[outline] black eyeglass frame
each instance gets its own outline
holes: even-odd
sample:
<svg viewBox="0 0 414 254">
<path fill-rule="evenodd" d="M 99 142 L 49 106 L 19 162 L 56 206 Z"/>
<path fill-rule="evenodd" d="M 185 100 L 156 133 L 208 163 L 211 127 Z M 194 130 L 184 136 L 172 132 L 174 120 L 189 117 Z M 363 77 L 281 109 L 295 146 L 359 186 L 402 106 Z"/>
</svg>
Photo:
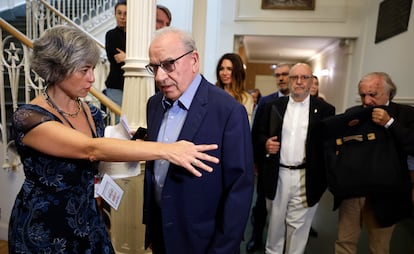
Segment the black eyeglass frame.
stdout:
<svg viewBox="0 0 414 254">
<path fill-rule="evenodd" d="M 148 73 L 155 76 L 157 72 L 159 67 L 160 67 L 167 73 L 173 72 L 175 69 L 175 62 L 178 60 L 191 53 L 195 51 L 193 50 L 191 50 L 174 59 L 166 60 L 159 63 L 161 64 L 147 64 L 145 67 Z"/>
</svg>

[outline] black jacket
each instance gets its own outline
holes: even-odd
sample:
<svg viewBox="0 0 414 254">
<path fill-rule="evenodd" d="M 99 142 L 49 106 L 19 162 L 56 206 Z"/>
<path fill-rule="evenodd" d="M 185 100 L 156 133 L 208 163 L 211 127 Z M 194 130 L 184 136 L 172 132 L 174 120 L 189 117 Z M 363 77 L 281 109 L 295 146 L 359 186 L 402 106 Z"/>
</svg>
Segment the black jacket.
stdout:
<svg viewBox="0 0 414 254">
<path fill-rule="evenodd" d="M 309 122 L 307 135 L 305 157 L 306 155 L 306 192 L 307 204 L 310 207 L 318 203 L 327 186 L 323 158 L 323 150 L 321 126 L 321 121 L 325 118 L 335 114 L 335 108 L 329 104 L 310 95 L 309 116 Z M 261 117 L 261 122 L 257 124 L 257 133 L 254 149 L 265 149 L 265 144 L 267 139 L 275 135 L 282 141 L 281 133 L 284 115 L 288 104 L 289 97 L 282 97 L 277 99 L 274 103 L 267 104 L 264 113 L 265 117 Z M 279 159 L 280 155 L 278 152 L 276 155 L 268 156 L 262 154 L 264 182 L 264 188 L 266 197 L 270 199 L 274 199 L 276 192 L 279 173 Z M 280 118 L 276 116 L 279 114 Z"/>
<path fill-rule="evenodd" d="M 110 30 L 106 33 L 105 40 L 105 47 L 108 60 L 110 63 L 110 70 L 107 78 L 105 82 L 106 88 L 110 88 L 123 90 L 124 84 L 124 71 L 122 67 L 125 63 L 117 63 L 115 60 L 114 55 L 120 53 L 116 49 L 118 48 L 125 52 L 126 48 L 126 33 L 118 27 L 113 28 L 115 29 Z"/>
<path fill-rule="evenodd" d="M 389 137 L 387 142 L 391 145 L 396 154 L 394 157 L 388 148 L 385 157 L 384 163 L 394 160 L 392 164 L 393 169 L 388 171 L 396 175 L 389 176 L 389 180 L 398 180 L 398 184 L 390 184 L 389 186 L 380 188 L 372 188 L 364 194 L 358 195 L 367 197 L 373 210 L 377 220 L 382 226 L 390 226 L 396 223 L 403 218 L 411 216 L 412 203 L 411 202 L 411 185 L 407 162 L 408 155 L 414 155 L 414 107 L 399 104 L 391 102 L 388 107 L 385 107 L 390 116 L 394 118 L 394 123 L 386 130 L 382 127 Z M 366 172 L 368 165 L 375 164 L 384 159 L 380 157 L 374 147 L 369 151 L 359 153 L 354 150 L 352 156 L 357 158 L 362 157 L 364 163 L 359 163 L 359 168 L 360 172 Z M 384 170 L 381 166 L 376 166 L 377 170 L 370 174 L 371 180 L 382 181 L 381 177 Z M 337 208 L 345 197 L 334 194 L 335 199 L 334 204 L 334 209 Z M 358 106 L 347 110 L 348 113 L 356 110 L 354 109 L 362 108 L 362 106 Z M 355 177 L 361 177 L 362 173 L 357 176 Z M 397 175 L 399 178 L 392 177 Z"/>
</svg>

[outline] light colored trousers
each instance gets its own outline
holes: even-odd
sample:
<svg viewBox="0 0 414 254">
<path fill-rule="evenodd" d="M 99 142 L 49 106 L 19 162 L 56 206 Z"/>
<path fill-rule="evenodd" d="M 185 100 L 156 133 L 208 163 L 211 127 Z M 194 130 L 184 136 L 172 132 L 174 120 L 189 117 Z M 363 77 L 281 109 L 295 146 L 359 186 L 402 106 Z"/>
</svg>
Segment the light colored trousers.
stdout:
<svg viewBox="0 0 414 254">
<path fill-rule="evenodd" d="M 279 172 L 279 176 L 275 200 L 266 199 L 266 203 L 269 216 L 269 224 L 268 228 L 265 253 L 268 254 L 280 254 L 284 253 L 291 254 L 303 254 L 305 250 L 312 221 L 318 206 L 318 203 L 312 207 L 307 207 L 305 181 L 305 169 L 295 170 L 291 170 L 280 166 Z"/>
<path fill-rule="evenodd" d="M 340 205 L 338 213 L 339 214 L 338 235 L 335 244 L 335 254 L 357 254 L 357 246 L 363 224 L 365 225 L 368 234 L 369 250 L 369 254 L 389 254 L 391 248 L 389 248 L 392 235 L 395 225 L 388 227 L 382 227 L 378 225 L 371 208 L 365 197 L 358 198 L 351 198 L 343 200 Z"/>
</svg>

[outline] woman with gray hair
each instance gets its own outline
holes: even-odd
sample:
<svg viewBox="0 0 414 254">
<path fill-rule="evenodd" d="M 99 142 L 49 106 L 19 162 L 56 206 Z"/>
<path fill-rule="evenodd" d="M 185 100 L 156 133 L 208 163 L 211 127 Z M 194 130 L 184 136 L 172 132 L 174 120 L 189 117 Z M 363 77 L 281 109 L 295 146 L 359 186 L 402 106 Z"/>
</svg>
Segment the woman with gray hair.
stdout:
<svg viewBox="0 0 414 254">
<path fill-rule="evenodd" d="M 108 234 L 94 196 L 94 180 L 98 172 L 97 165 L 98 161 L 134 161 L 164 159 L 183 167 L 196 176 L 201 176 L 201 170 L 209 171 L 213 169 L 200 160 L 217 163 L 218 159 L 203 152 L 218 148 L 216 145 L 197 145 L 184 141 L 168 144 L 150 142 L 102 138 L 104 127 L 100 110 L 80 99 L 87 95 L 95 79 L 93 70 L 99 59 L 99 50 L 94 41 L 78 29 L 65 26 L 57 26 L 46 31 L 33 45 L 32 68 L 47 83 L 43 93 L 35 98 L 28 104 L 22 106 L 13 114 L 13 124 L 16 146 L 21 159 L 26 178 L 20 191 L 17 196 L 11 215 L 8 235 L 10 253 L 114 253 Z"/>
</svg>

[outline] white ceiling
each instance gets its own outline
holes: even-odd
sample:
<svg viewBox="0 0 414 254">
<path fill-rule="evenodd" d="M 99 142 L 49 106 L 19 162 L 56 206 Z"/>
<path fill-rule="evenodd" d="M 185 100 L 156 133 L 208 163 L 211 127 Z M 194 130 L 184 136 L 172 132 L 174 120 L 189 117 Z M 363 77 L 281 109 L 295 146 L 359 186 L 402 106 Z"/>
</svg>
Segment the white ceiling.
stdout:
<svg viewBox="0 0 414 254">
<path fill-rule="evenodd" d="M 244 45 L 247 57 L 249 62 L 266 63 L 273 63 L 306 61 L 334 43 L 337 43 L 341 40 L 337 38 L 319 37 L 299 37 L 277 36 L 254 36 L 247 35 L 239 37 L 239 39 Z"/>
</svg>

